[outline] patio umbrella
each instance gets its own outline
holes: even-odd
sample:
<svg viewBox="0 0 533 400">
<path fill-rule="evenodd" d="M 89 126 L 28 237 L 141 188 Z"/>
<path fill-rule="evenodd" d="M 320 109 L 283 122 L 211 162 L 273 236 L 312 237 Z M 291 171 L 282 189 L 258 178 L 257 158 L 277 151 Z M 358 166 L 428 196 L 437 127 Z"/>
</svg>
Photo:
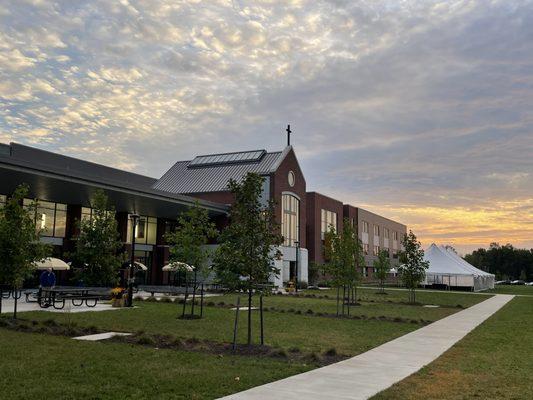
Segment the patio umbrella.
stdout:
<svg viewBox="0 0 533 400">
<path fill-rule="evenodd" d="M 164 271 L 168 271 L 172 272 L 179 271 L 185 271 L 190 272 L 194 270 L 194 267 L 182 262 L 179 262 L 175 261 L 177 262 L 172 262 L 166 265 L 161 269 Z"/>
<path fill-rule="evenodd" d="M 62 260 L 57 258 L 48 257 L 43 260 L 44 261 L 37 262 L 34 264 L 37 270 L 45 270 L 50 268 L 53 270 L 70 270 L 70 266 Z"/>
<path fill-rule="evenodd" d="M 134 269 L 139 270 L 147 271 L 148 269 L 145 265 L 137 261 L 135 261 L 134 264 Z M 131 262 L 127 262 L 123 264 L 124 267 L 129 268 L 131 264 Z"/>
</svg>

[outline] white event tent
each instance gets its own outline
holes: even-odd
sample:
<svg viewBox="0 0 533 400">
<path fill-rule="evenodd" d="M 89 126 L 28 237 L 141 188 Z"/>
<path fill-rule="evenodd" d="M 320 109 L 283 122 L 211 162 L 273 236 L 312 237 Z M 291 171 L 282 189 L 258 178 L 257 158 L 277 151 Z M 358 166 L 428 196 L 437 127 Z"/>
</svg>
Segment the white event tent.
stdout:
<svg viewBox="0 0 533 400">
<path fill-rule="evenodd" d="M 426 277 L 423 285 L 444 285 L 450 287 L 467 287 L 474 291 L 480 291 L 494 288 L 495 276 L 479 269 L 473 266 L 464 260 L 453 251 L 453 250 L 433 244 L 425 251 L 424 259 L 429 262 L 429 267 L 426 271 Z"/>
</svg>

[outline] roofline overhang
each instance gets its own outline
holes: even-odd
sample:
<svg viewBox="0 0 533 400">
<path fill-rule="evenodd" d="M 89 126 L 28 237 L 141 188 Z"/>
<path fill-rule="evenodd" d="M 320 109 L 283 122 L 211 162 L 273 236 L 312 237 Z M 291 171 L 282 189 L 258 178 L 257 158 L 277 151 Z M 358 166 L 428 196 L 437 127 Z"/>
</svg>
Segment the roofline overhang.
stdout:
<svg viewBox="0 0 533 400">
<path fill-rule="evenodd" d="M 211 211 L 224 214 L 229 214 L 229 207 L 226 205 L 195 198 L 183 195 L 173 195 L 169 193 L 152 189 L 148 190 L 144 190 L 140 188 L 130 188 L 124 187 L 108 182 L 100 182 L 87 178 L 82 178 L 70 176 L 66 174 L 55 171 L 47 171 L 31 165 L 27 162 L 20 160 L 12 160 L 0 157 L 0 166 L 7 169 L 17 172 L 30 173 L 49 178 L 61 180 L 72 183 L 92 186 L 96 188 L 104 189 L 112 191 L 120 192 L 131 195 L 139 195 L 157 200 L 167 201 L 173 203 L 182 205 L 191 206 L 197 203 L 201 206 Z"/>
</svg>

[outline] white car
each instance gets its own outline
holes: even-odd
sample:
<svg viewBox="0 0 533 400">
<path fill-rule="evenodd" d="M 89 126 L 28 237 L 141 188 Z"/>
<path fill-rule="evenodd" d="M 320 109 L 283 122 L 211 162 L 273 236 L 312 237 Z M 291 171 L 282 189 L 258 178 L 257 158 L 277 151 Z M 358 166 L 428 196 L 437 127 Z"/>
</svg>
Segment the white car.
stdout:
<svg viewBox="0 0 533 400">
<path fill-rule="evenodd" d="M 525 283 L 525 285 L 529 286 L 533 286 L 533 282 L 529 282 Z"/>
</svg>

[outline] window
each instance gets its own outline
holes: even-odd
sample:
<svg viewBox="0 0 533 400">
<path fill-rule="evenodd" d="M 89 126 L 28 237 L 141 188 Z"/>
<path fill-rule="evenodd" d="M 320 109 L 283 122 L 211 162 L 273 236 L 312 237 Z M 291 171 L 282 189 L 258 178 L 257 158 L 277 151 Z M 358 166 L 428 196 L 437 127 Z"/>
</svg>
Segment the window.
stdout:
<svg viewBox="0 0 533 400">
<path fill-rule="evenodd" d="M 379 236 L 380 234 L 380 229 L 378 225 L 374 225 L 374 236 Z"/>
<path fill-rule="evenodd" d="M 157 237 L 157 218 L 144 216 L 140 216 L 137 221 L 137 225 L 135 231 L 135 244 L 144 244 L 155 245 Z M 127 243 L 131 243 L 131 239 L 132 223 L 130 215 L 128 215 L 127 239 Z"/>
<path fill-rule="evenodd" d="M 369 231 L 369 223 L 365 221 L 362 221 L 363 230 L 361 231 L 364 233 L 368 233 Z"/>
<path fill-rule="evenodd" d="M 393 240 L 397 241 L 398 239 L 398 233 L 397 231 L 393 231 Z"/>
<path fill-rule="evenodd" d="M 369 245 L 367 244 L 363 244 L 363 249 L 364 255 L 368 255 L 369 253 Z"/>
<path fill-rule="evenodd" d="M 388 228 L 384 228 L 384 238 L 389 239 L 389 230 Z"/>
<path fill-rule="evenodd" d="M 292 195 L 288 194 L 282 194 L 282 235 L 284 239 L 284 245 L 293 247 L 296 245 L 295 242 L 299 242 L 300 215 L 299 211 L 300 203 L 299 199 Z"/>
<path fill-rule="evenodd" d="M 8 198 L 4 195 L 0 195 L 0 208 L 4 207 L 6 203 L 7 199 Z"/>
<path fill-rule="evenodd" d="M 378 256 L 380 251 L 380 246 L 374 246 L 373 254 L 374 256 Z"/>
<path fill-rule="evenodd" d="M 43 236 L 56 237 L 65 237 L 66 229 L 66 222 L 67 206 L 64 204 L 45 201 L 37 201 L 37 205 L 34 211 L 34 218 L 36 226 L 36 230 Z M 31 205 L 33 201 L 29 199 L 24 199 L 23 202 L 24 207 L 27 208 Z"/>
<path fill-rule="evenodd" d="M 322 209 L 321 212 L 321 238 L 323 241 L 325 237 L 325 233 L 329 231 L 332 226 L 335 232 L 336 230 L 337 232 L 337 213 L 330 211 Z"/>
</svg>

